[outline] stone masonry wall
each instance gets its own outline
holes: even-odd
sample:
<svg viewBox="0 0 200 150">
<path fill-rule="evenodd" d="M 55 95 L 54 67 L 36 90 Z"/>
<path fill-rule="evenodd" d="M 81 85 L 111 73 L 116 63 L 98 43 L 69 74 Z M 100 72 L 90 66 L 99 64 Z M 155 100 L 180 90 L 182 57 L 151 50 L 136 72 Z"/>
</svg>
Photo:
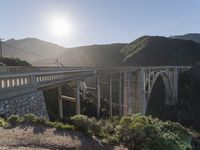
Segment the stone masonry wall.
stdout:
<svg viewBox="0 0 200 150">
<path fill-rule="evenodd" d="M 38 117 L 47 118 L 48 120 L 48 116 L 45 101 L 43 96 L 43 92 L 38 90 L 35 91 L 27 94 L 24 94 L 20 96 L 9 98 L 4 99 L 0 100 L 0 116 L 5 117 L 7 117 L 13 114 L 20 115 L 18 116 L 23 116 L 24 114 L 31 113 L 35 114 Z"/>
</svg>

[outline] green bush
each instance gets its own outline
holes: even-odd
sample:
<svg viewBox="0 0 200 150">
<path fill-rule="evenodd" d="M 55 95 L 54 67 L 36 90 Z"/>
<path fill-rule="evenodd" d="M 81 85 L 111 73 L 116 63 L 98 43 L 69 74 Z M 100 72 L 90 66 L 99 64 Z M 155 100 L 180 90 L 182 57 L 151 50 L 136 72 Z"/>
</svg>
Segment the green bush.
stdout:
<svg viewBox="0 0 200 150">
<path fill-rule="evenodd" d="M 48 125 L 48 120 L 44 118 L 36 118 L 35 123 L 37 124 L 44 125 Z"/>
<path fill-rule="evenodd" d="M 141 149 L 158 150 L 162 149 L 163 150 L 184 150 L 188 148 L 190 148 L 191 142 L 191 137 L 184 127 L 177 123 L 159 121 L 158 119 L 154 119 L 150 117 L 144 116 L 137 114 L 138 115 L 128 116 L 124 116 L 121 120 L 119 126 L 117 126 L 117 133 L 119 140 L 125 142 L 127 146 L 128 146 L 137 150 Z"/>
<path fill-rule="evenodd" d="M 4 127 L 6 125 L 6 121 L 2 118 L 0 118 L 0 127 Z"/>
<path fill-rule="evenodd" d="M 28 123 L 35 123 L 36 122 L 36 118 L 37 118 L 34 114 L 30 113 L 29 114 L 25 114 L 23 118 L 23 122 Z"/>
<path fill-rule="evenodd" d="M 20 123 L 20 117 L 17 115 L 11 115 L 6 121 L 11 125 L 15 125 L 19 123 Z"/>
<path fill-rule="evenodd" d="M 73 125 L 65 124 L 64 124 L 60 122 L 53 122 L 49 121 L 47 125 L 50 127 L 56 128 L 57 129 L 70 130 L 75 130 L 75 127 Z"/>
<path fill-rule="evenodd" d="M 81 131 L 87 134 L 90 133 L 88 134 L 92 133 L 93 135 L 93 133 L 96 129 L 96 124 L 97 120 L 94 118 L 88 118 L 87 116 L 83 115 L 76 115 L 72 117 L 71 118 L 71 119 L 75 127 L 78 131 Z"/>
</svg>

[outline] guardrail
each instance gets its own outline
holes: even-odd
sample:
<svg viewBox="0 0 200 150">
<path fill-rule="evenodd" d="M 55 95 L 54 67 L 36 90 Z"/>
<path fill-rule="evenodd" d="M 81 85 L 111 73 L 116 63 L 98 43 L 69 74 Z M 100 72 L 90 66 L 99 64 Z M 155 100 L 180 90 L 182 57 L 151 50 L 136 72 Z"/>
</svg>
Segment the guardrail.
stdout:
<svg viewBox="0 0 200 150">
<path fill-rule="evenodd" d="M 71 80 L 78 77 L 85 77 L 96 74 L 96 71 L 92 70 L 72 70 L 70 71 L 59 71 L 53 72 L 55 71 L 43 72 L 27 73 L 9 74 L 1 74 L 0 77 L 0 90 L 2 89 L 7 90 L 5 89 L 17 88 L 21 88 L 29 86 L 37 86 L 42 87 L 47 85 L 52 84 L 52 85 L 59 81 L 62 82 L 63 82 L 66 80 Z"/>
<path fill-rule="evenodd" d="M 39 67 L 23 66 L 0 66 L 0 73 L 21 73 L 36 72 L 41 72 L 56 71 L 64 71 L 71 70 L 69 71 L 76 70 L 81 70 L 96 69 L 95 67 Z"/>
</svg>

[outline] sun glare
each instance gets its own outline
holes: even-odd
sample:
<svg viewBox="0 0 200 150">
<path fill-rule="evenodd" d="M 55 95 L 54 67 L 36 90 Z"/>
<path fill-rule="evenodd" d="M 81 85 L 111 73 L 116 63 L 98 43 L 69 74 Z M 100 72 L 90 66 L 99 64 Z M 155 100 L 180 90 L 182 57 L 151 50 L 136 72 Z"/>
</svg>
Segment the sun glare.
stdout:
<svg viewBox="0 0 200 150">
<path fill-rule="evenodd" d="M 63 17 L 56 17 L 52 19 L 50 23 L 50 29 L 53 35 L 60 37 L 64 37 L 69 35 L 72 31 L 72 26 L 70 21 Z"/>
</svg>

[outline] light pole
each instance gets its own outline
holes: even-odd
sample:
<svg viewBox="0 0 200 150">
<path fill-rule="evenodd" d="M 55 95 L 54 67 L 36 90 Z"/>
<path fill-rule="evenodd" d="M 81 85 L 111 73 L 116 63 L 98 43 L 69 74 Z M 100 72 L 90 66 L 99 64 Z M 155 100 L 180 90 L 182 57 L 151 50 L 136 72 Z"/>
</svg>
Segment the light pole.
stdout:
<svg viewBox="0 0 200 150">
<path fill-rule="evenodd" d="M 4 40 L 0 38 L 0 58 L 4 57 L 3 56 L 3 51 L 2 40 Z"/>
</svg>

